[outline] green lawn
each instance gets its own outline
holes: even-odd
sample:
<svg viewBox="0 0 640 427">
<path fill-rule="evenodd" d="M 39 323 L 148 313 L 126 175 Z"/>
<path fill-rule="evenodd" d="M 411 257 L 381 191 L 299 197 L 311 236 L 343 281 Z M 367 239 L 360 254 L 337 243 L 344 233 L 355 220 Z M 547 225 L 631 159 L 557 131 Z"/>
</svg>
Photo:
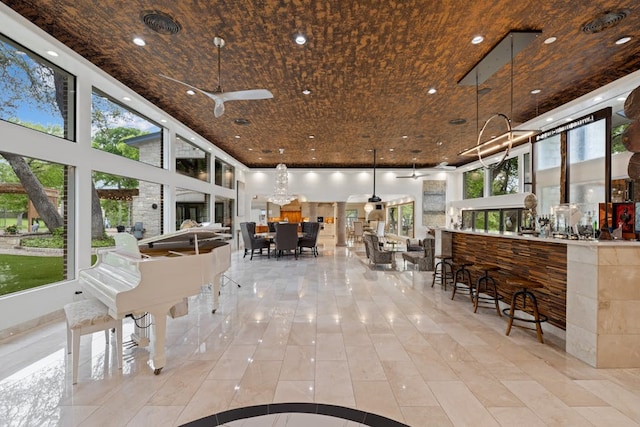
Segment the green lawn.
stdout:
<svg viewBox="0 0 640 427">
<path fill-rule="evenodd" d="M 63 280 L 63 257 L 34 256 L 14 255 L 0 255 L 0 295 L 3 295 L 36 287 L 47 284 Z"/>
</svg>

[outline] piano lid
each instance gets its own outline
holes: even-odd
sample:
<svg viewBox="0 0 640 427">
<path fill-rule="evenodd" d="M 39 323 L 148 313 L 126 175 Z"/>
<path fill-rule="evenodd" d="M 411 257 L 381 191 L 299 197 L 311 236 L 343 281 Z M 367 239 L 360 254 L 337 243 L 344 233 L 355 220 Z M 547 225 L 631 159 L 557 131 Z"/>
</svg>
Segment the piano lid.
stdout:
<svg viewBox="0 0 640 427">
<path fill-rule="evenodd" d="M 186 246 L 195 246 L 196 243 L 211 240 L 219 240 L 226 237 L 220 233 L 229 230 L 229 227 L 223 227 L 213 224 L 208 226 L 194 227 L 176 231 L 176 232 L 155 236 L 138 241 L 138 246 L 145 246 L 152 248 L 156 245 L 173 244 L 182 244 Z"/>
</svg>

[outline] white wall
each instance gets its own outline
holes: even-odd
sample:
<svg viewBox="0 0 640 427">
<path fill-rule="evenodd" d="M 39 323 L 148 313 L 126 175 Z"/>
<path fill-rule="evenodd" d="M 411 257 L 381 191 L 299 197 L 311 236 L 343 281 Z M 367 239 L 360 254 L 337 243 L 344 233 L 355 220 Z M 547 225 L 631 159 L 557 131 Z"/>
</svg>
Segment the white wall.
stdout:
<svg viewBox="0 0 640 427">
<path fill-rule="evenodd" d="M 373 187 L 373 170 L 367 170 L 341 169 L 337 170 L 288 168 L 290 193 L 298 196 L 300 201 L 319 202 L 336 202 L 365 203 L 372 193 Z M 388 202 L 400 199 L 411 199 L 415 201 L 416 212 L 415 235 L 420 236 L 425 235 L 428 224 L 422 224 L 422 184 L 424 179 L 443 180 L 451 180 L 454 184 L 447 185 L 447 196 L 455 191 L 450 189 L 457 181 L 455 173 L 445 172 L 436 172 L 429 176 L 416 179 L 399 179 L 395 176 L 411 173 L 406 169 L 384 169 L 376 168 L 376 194 L 382 198 L 383 202 Z M 247 197 L 266 196 L 272 192 L 275 178 L 275 169 L 254 169 L 246 173 Z"/>
</svg>

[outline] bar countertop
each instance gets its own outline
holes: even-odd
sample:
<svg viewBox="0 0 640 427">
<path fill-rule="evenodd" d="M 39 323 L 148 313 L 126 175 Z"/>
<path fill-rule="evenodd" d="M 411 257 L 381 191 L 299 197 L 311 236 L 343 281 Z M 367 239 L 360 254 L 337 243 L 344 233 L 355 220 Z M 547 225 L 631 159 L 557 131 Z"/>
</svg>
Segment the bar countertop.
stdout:
<svg viewBox="0 0 640 427">
<path fill-rule="evenodd" d="M 541 237 L 528 234 L 521 235 L 521 234 L 509 232 L 503 233 L 480 232 L 469 230 L 460 230 L 444 228 L 439 229 L 444 232 L 459 233 L 490 237 L 498 237 L 534 241 L 555 244 L 589 246 L 640 246 L 640 241 L 616 239 L 612 240 L 582 239 L 578 240 L 574 239 L 565 239 L 549 237 Z"/>
</svg>

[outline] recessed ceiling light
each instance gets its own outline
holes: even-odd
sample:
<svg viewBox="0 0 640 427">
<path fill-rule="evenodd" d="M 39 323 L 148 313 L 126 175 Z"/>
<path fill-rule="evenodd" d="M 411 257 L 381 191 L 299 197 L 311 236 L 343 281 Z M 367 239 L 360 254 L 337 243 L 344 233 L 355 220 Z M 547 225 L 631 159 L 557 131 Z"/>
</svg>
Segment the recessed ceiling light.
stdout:
<svg viewBox="0 0 640 427">
<path fill-rule="evenodd" d="M 258 157 L 259 160 L 262 160 L 262 157 Z"/>
<path fill-rule="evenodd" d="M 572 120 L 572 118 L 570 117 L 568 117 L 564 120 L 567 122 L 573 121 Z"/>
<path fill-rule="evenodd" d="M 407 135 L 403 135 L 402 138 L 402 139 L 406 139 L 409 137 Z"/>
<path fill-rule="evenodd" d="M 311 148 L 310 151 L 315 151 L 315 148 Z"/>
<path fill-rule="evenodd" d="M 57 52 L 50 50 L 46 52 L 48 55 L 55 57 L 58 57 L 59 56 Z"/>
<path fill-rule="evenodd" d="M 626 100 L 626 97 L 621 97 L 617 98 L 617 101 L 622 102 Z"/>
<path fill-rule="evenodd" d="M 195 95 L 195 92 L 192 90 L 190 89 L 185 92 L 189 95 Z"/>
<path fill-rule="evenodd" d="M 210 147 L 209 146 L 208 151 L 212 151 L 212 148 Z"/>
<path fill-rule="evenodd" d="M 308 137 L 309 139 L 313 139 L 316 137 L 313 135 L 309 135 Z"/>
<path fill-rule="evenodd" d="M 550 37 L 544 40 L 545 45 L 546 44 L 550 44 L 554 43 L 557 39 L 558 38 L 551 36 L 553 37 Z"/>
<path fill-rule="evenodd" d="M 239 135 L 235 135 L 236 140 L 237 139 L 240 139 L 242 137 Z"/>
<path fill-rule="evenodd" d="M 131 98 L 127 96 L 126 96 L 122 98 L 124 101 L 131 101 Z"/>
<path fill-rule="evenodd" d="M 602 101 L 603 98 L 599 96 L 594 98 L 594 102 L 598 102 Z"/>
<path fill-rule="evenodd" d="M 312 160 L 316 160 L 316 157 L 312 157 Z"/>
<path fill-rule="evenodd" d="M 305 44 L 307 40 L 305 36 L 301 34 L 297 34 L 295 38 L 295 43 L 299 45 L 303 45 Z"/>
<path fill-rule="evenodd" d="M 195 137 L 192 137 L 189 139 L 194 140 L 195 140 Z"/>
<path fill-rule="evenodd" d="M 550 117 L 545 120 L 548 122 L 550 122 L 554 120 L 552 119 L 554 118 Z"/>
<path fill-rule="evenodd" d="M 389 151 L 392 152 L 394 151 L 394 148 L 390 148 Z"/>
<path fill-rule="evenodd" d="M 305 89 L 301 92 L 305 95 L 308 95 L 312 92 L 308 89 Z"/>
<path fill-rule="evenodd" d="M 471 41 L 472 44 L 479 44 L 483 42 L 484 41 L 484 37 L 480 35 L 476 35 L 478 36 L 473 37 Z"/>
<path fill-rule="evenodd" d="M 444 143 L 442 141 L 438 141 L 437 144 L 439 146 L 440 146 Z"/>
<path fill-rule="evenodd" d="M 537 94 L 541 92 L 541 90 L 539 89 L 534 89 L 533 91 L 532 89 L 530 93 L 533 94 Z"/>
<path fill-rule="evenodd" d="M 161 119 L 160 122 L 165 123 L 168 121 L 165 119 Z"/>
<path fill-rule="evenodd" d="M 438 91 L 434 88 L 430 88 L 428 91 L 428 94 L 434 94 Z"/>
<path fill-rule="evenodd" d="M 617 40 L 616 40 L 615 44 L 620 45 L 624 44 L 630 41 L 631 39 L 631 37 L 630 36 L 626 36 L 621 38 Z"/>
<path fill-rule="evenodd" d="M 253 149 L 252 148 L 248 148 L 248 151 L 253 151 Z"/>
<path fill-rule="evenodd" d="M 137 37 L 133 39 L 133 43 L 137 45 L 138 46 L 145 46 L 146 44 L 146 42 L 141 38 Z"/>
</svg>

